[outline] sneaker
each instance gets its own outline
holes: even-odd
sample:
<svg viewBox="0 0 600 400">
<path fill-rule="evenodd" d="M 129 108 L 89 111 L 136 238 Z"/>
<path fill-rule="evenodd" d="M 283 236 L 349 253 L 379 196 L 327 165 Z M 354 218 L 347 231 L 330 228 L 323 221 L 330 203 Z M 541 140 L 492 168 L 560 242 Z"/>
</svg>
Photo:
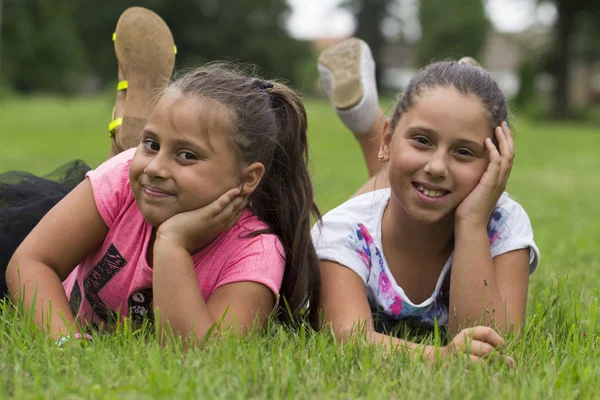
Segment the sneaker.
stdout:
<svg viewBox="0 0 600 400">
<path fill-rule="evenodd" d="M 318 58 L 318 68 L 320 75 L 321 86 L 331 101 L 339 117 L 347 128 L 358 134 L 367 132 L 375 119 L 379 108 L 375 74 L 375 63 L 368 45 L 362 40 L 355 38 L 350 38 L 334 45 L 325 50 Z"/>
</svg>

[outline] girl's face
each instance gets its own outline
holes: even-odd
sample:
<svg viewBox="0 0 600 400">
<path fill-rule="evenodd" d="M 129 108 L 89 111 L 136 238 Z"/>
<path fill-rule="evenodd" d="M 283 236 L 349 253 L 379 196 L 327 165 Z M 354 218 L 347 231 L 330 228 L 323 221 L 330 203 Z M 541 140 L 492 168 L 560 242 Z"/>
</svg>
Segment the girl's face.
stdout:
<svg viewBox="0 0 600 400">
<path fill-rule="evenodd" d="M 451 214 L 479 182 L 489 163 L 488 153 L 484 145 L 485 138 L 494 137 L 486 113 L 479 99 L 473 95 L 463 95 L 452 88 L 438 87 L 422 93 L 416 97 L 412 108 L 402 115 L 393 134 L 385 134 L 381 150 L 384 160 L 389 160 L 389 176 L 393 199 L 413 218 L 428 223 L 434 223 Z"/>
<path fill-rule="evenodd" d="M 223 107 L 210 100 L 183 97 L 178 90 L 170 90 L 159 101 L 142 133 L 142 138 L 130 165 L 129 174 L 131 186 L 136 201 L 145 219 L 152 225 L 156 227 L 175 214 L 199 208 L 209 204 L 230 189 L 239 186 L 240 172 L 232 145 L 226 138 L 227 130 L 229 126 L 229 118 Z"/>
</svg>

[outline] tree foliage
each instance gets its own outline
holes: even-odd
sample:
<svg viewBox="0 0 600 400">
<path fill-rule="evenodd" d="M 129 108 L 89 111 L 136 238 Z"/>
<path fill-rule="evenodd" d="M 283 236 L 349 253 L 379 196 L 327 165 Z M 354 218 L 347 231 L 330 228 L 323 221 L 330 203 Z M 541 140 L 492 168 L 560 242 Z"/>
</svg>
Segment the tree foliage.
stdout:
<svg viewBox="0 0 600 400">
<path fill-rule="evenodd" d="M 382 80 L 380 78 L 381 72 L 379 67 L 383 48 L 386 43 L 386 39 L 383 33 L 382 28 L 383 21 L 390 15 L 390 8 L 397 0 L 346 0 L 341 3 L 341 6 L 349 11 L 354 15 L 356 22 L 356 27 L 353 35 L 363 40 L 369 45 L 376 63 L 376 73 L 378 85 Z"/>
<path fill-rule="evenodd" d="M 600 3 L 596 1 L 580 0 L 553 0 L 557 8 L 558 15 L 554 30 L 554 38 L 550 54 L 550 65 L 549 72 L 553 74 L 556 82 L 553 96 L 552 109 L 552 116 L 556 118 L 568 117 L 571 113 L 570 92 L 571 79 L 570 68 L 572 61 L 577 58 L 589 63 L 600 60 L 600 52 L 597 44 L 600 37 Z"/>
<path fill-rule="evenodd" d="M 422 37 L 419 43 L 417 59 L 419 66 L 425 65 L 435 59 L 450 57 L 454 58 L 466 55 L 477 57 L 484 44 L 491 25 L 486 16 L 483 0 L 457 0 L 450 2 L 443 0 L 420 0 L 419 5 L 419 20 L 422 32 Z M 381 61 L 381 53 L 386 41 L 382 28 L 385 21 L 391 17 L 399 21 L 406 17 L 394 15 L 393 9 L 404 0 L 345 0 L 341 5 L 352 12 L 356 20 L 356 27 L 354 35 L 366 41 L 370 46 L 376 61 Z"/>
<path fill-rule="evenodd" d="M 111 36 L 121 13 L 130 6 L 143 6 L 155 11 L 167 22 L 173 34 L 178 50 L 176 67 L 192 67 L 213 60 L 227 60 L 257 64 L 267 77 L 281 77 L 298 86 L 306 73 L 303 63 L 314 63 L 315 56 L 309 43 L 291 39 L 283 26 L 289 10 L 286 0 L 178 0 L 174 2 L 167 0 L 68 0 L 55 1 L 34 0 L 5 0 L 1 73 L 10 85 L 19 90 L 38 90 L 67 91 L 76 90 L 79 82 L 86 77 L 94 77 L 105 83 L 116 79 L 116 63 Z"/>
<path fill-rule="evenodd" d="M 2 71 L 7 81 L 13 88 L 23 91 L 30 91 L 35 89 L 57 91 L 68 91 L 73 82 L 84 67 L 83 46 L 76 32 L 77 27 L 71 16 L 76 5 L 74 0 L 63 0 L 59 2 L 50 1 L 20 0 L 4 0 L 4 15 L 2 53 Z"/>
<path fill-rule="evenodd" d="M 422 36 L 418 48 L 418 62 L 421 67 L 435 60 L 449 58 L 455 59 L 464 56 L 469 56 L 478 58 L 487 38 L 491 25 L 485 13 L 485 8 L 483 0 L 455 0 L 451 2 L 444 0 L 422 0 L 420 3 L 419 16 L 422 32 Z"/>
</svg>

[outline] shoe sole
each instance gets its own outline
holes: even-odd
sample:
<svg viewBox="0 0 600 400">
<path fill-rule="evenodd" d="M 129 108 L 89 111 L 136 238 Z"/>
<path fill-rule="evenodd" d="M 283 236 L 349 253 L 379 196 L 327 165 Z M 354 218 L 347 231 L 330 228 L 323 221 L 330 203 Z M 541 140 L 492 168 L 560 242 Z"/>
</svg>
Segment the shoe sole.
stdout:
<svg viewBox="0 0 600 400">
<path fill-rule="evenodd" d="M 361 81 L 361 70 L 360 72 L 361 60 L 362 44 L 361 40 L 354 38 L 346 40 L 331 47 L 324 51 L 319 57 L 318 62 L 330 70 L 333 74 L 334 84 L 331 101 L 336 109 L 345 110 L 352 108 L 360 102 L 363 96 L 363 89 Z"/>
<path fill-rule="evenodd" d="M 467 56 L 463 57 L 457 62 L 460 64 L 469 64 L 483 69 L 483 68 L 479 62 L 475 59 L 471 57 Z"/>
<path fill-rule="evenodd" d="M 123 12 L 118 20 L 115 32 L 116 36 L 114 47 L 118 63 L 128 82 L 123 113 L 123 123 L 119 130 L 119 141 L 122 148 L 136 147 L 139 143 L 139 137 L 157 101 L 168 85 L 173 70 L 175 58 L 173 37 L 169 28 L 162 18 L 150 10 L 140 7 L 131 7 Z"/>
</svg>

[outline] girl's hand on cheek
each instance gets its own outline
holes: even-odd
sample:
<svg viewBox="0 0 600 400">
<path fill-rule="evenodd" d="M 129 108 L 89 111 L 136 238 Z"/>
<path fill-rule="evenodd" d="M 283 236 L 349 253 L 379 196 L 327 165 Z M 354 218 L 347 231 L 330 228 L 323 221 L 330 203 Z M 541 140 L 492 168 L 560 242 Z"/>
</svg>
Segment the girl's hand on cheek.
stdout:
<svg viewBox="0 0 600 400">
<path fill-rule="evenodd" d="M 248 203 L 248 201 L 245 197 L 239 196 L 240 190 L 236 188 L 230 190 L 211 203 L 201 208 L 177 214 L 173 216 L 158 227 L 157 234 L 157 241 L 165 239 L 188 250 L 191 253 L 203 248 L 221 233 L 226 231 L 234 225 L 237 221 Z"/>
<path fill-rule="evenodd" d="M 460 204 L 456 210 L 455 217 L 455 224 L 471 223 L 487 225 L 490 215 L 503 191 L 505 190 L 512 167 L 515 154 L 512 134 L 505 121 L 502 126 L 496 127 L 495 134 L 499 144 L 499 151 L 493 143 L 491 139 L 486 139 L 485 145 L 489 153 L 490 161 L 486 171 L 482 176 L 479 183 L 473 190 Z"/>
</svg>

